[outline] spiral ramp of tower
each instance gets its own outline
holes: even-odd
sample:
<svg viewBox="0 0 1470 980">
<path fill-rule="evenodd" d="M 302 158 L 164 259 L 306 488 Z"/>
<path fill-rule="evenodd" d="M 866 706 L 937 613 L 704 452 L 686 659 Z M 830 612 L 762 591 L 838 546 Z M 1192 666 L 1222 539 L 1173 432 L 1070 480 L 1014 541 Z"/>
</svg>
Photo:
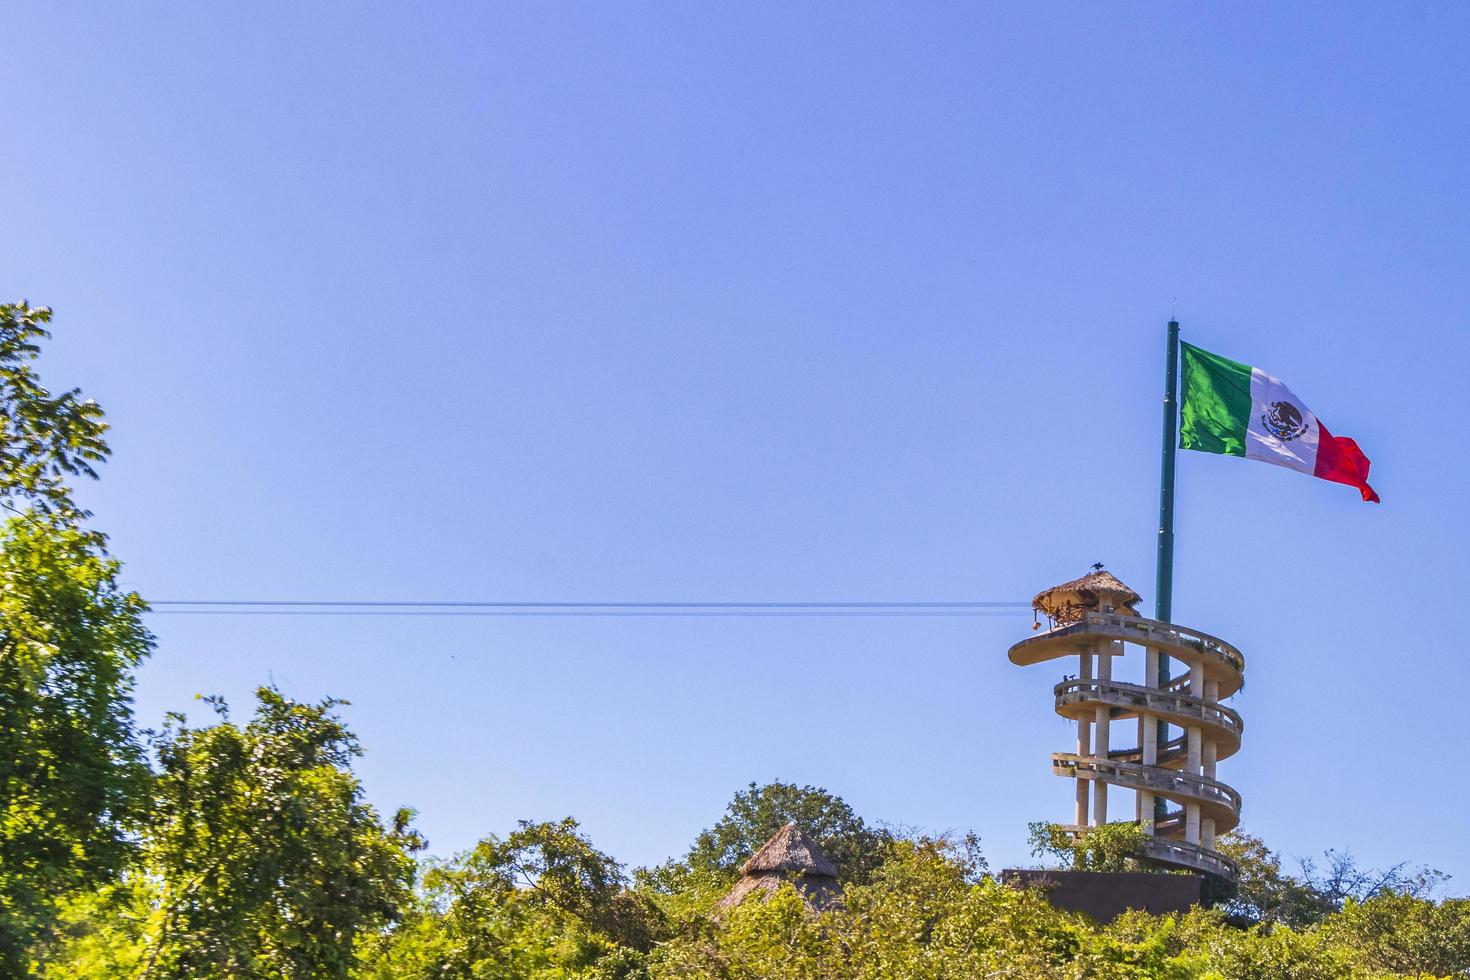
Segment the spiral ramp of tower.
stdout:
<svg viewBox="0 0 1470 980">
<path fill-rule="evenodd" d="M 1080 671 L 1054 686 L 1055 711 L 1079 726 L 1077 751 L 1052 754 L 1053 773 L 1078 780 L 1077 822 L 1067 828 L 1078 835 L 1088 832 L 1087 785 L 1096 786 L 1092 827 L 1106 822 L 1106 785 L 1136 792 L 1135 817 L 1147 835 L 1141 857 L 1160 866 L 1203 873 L 1234 882 L 1239 872 L 1232 861 L 1215 849 L 1215 839 L 1240 823 L 1241 795 L 1216 777 L 1215 764 L 1239 751 L 1244 724 L 1238 713 L 1219 702 L 1237 692 L 1243 684 L 1244 658 L 1234 646 L 1213 636 L 1178 625 L 1114 612 L 1079 611 L 1073 620 L 1011 646 L 1008 659 L 1020 666 L 1074 657 Z M 1143 684 L 1112 680 L 1112 664 L 1131 645 L 1144 648 L 1146 661 Z M 1111 730 L 1130 719 L 1137 719 L 1138 744 L 1118 749 L 1111 748 Z M 1188 665 L 1187 673 L 1160 683 L 1160 663 Z M 1176 738 L 1163 737 L 1167 725 L 1182 730 Z"/>
</svg>

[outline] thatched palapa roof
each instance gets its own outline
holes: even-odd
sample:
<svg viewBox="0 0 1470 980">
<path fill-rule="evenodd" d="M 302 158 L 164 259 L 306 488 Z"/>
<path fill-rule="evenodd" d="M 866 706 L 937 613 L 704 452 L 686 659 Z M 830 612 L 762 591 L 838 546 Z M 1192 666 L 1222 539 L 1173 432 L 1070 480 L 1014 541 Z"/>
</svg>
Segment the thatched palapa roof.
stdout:
<svg viewBox="0 0 1470 980">
<path fill-rule="evenodd" d="M 837 879 L 838 870 L 821 850 L 820 846 L 793 822 L 783 827 L 742 865 L 742 879 L 715 907 L 720 910 L 736 907 L 753 892 L 760 892 L 763 900 L 785 883 L 791 882 L 809 909 L 821 910 L 840 900 L 841 886 Z"/>
<path fill-rule="evenodd" d="M 1034 610 L 1046 616 L 1053 626 L 1066 625 L 1077 621 L 1088 612 L 1111 609 L 1131 615 L 1137 615 L 1136 605 L 1143 600 L 1138 594 L 1108 571 L 1098 568 L 1084 576 L 1043 591 L 1034 597 L 1032 604 Z"/>
</svg>

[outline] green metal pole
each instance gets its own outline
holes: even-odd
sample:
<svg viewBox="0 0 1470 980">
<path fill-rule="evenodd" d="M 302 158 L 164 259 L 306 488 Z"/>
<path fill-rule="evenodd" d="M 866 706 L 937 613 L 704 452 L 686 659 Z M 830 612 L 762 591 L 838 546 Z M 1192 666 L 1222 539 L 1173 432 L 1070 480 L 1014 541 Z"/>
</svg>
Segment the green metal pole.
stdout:
<svg viewBox="0 0 1470 980">
<path fill-rule="evenodd" d="M 1166 383 L 1164 403 L 1159 529 L 1157 561 L 1155 619 L 1168 622 L 1172 614 L 1174 493 L 1176 445 L 1179 322 L 1171 319 L 1168 323 L 1166 357 Z"/>
<path fill-rule="evenodd" d="M 1178 364 L 1179 322 L 1171 318 L 1167 330 L 1166 366 L 1161 473 L 1160 510 L 1157 554 L 1155 619 L 1170 623 L 1172 615 L 1174 528 L 1174 494 L 1176 451 L 1176 427 L 1178 416 Z M 1160 689 L 1166 687 L 1170 678 L 1169 658 L 1159 651 L 1157 684 Z M 1167 722 L 1159 721 L 1156 741 L 1161 751 L 1167 740 Z M 1168 810 L 1164 797 L 1155 796 L 1155 819 L 1161 819 Z"/>
</svg>

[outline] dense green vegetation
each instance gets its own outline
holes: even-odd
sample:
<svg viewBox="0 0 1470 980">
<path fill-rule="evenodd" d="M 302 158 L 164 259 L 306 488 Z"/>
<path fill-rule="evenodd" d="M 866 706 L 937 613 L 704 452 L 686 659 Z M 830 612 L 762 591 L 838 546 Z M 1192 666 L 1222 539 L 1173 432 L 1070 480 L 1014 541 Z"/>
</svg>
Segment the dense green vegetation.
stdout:
<svg viewBox="0 0 1470 980">
<path fill-rule="evenodd" d="M 1038 894 L 1001 886 L 991 876 L 974 835 L 930 835 L 869 824 L 839 797 L 810 786 L 750 784 L 683 855 L 656 867 L 631 871 L 592 844 L 573 819 L 523 823 L 449 859 L 426 858 L 407 810 L 384 818 L 367 805 L 353 765 L 361 750 L 331 701 L 309 705 L 264 687 L 248 720 L 236 723 L 223 702 L 208 699 L 216 717 L 197 727 L 177 714 L 145 740 L 131 714 L 132 672 L 152 648 L 141 598 L 118 587 L 119 566 L 66 484 L 108 456 L 101 411 L 74 392 L 51 396 L 31 370 L 50 311 L 0 305 L 0 502 L 11 514 L 0 535 L 0 881 L 0 976 L 66 978 L 373 978 L 653 980 L 657 978 L 1222 978 L 1464 977 L 1470 974 L 1470 900 L 1434 898 L 1443 877 L 1428 869 L 1365 870 L 1335 851 L 1290 873 L 1260 840 L 1237 833 L 1223 843 L 1245 870 L 1239 892 L 1216 908 L 1171 917 L 1131 913 L 1104 928 L 1055 910 Z M 847 886 L 842 903 L 817 914 L 787 885 L 768 899 L 717 912 L 746 858 L 789 820 L 819 840 Z M 1139 830 L 1118 824 L 1075 845 L 1046 824 L 1032 833 L 1037 852 L 1080 868 L 1130 868 Z"/>
<path fill-rule="evenodd" d="M 28 947 L 45 930 L 63 896 L 111 881 L 129 862 L 135 844 L 129 831 L 148 790 L 149 772 L 131 713 L 132 670 L 151 650 L 152 638 L 141 622 L 143 601 L 117 587 L 118 563 L 106 555 L 104 536 L 83 526 L 86 515 L 75 504 L 65 478 L 76 474 L 95 475 L 92 466 L 107 455 L 101 411 L 72 390 L 55 397 L 41 385 L 32 367 L 51 311 L 22 304 L 0 305 L 0 505 L 11 515 L 0 530 L 0 809 L 0 971 L 20 976 Z"/>
</svg>

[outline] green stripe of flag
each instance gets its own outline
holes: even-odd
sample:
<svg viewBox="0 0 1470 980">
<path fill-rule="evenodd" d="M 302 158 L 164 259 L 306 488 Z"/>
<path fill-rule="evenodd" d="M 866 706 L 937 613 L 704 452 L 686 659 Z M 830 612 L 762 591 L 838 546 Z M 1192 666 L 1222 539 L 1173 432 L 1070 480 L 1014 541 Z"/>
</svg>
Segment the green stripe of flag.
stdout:
<svg viewBox="0 0 1470 980">
<path fill-rule="evenodd" d="M 1181 342 L 1182 382 L 1180 448 L 1220 454 L 1244 456 L 1246 436 L 1251 407 L 1251 367 Z"/>
</svg>

